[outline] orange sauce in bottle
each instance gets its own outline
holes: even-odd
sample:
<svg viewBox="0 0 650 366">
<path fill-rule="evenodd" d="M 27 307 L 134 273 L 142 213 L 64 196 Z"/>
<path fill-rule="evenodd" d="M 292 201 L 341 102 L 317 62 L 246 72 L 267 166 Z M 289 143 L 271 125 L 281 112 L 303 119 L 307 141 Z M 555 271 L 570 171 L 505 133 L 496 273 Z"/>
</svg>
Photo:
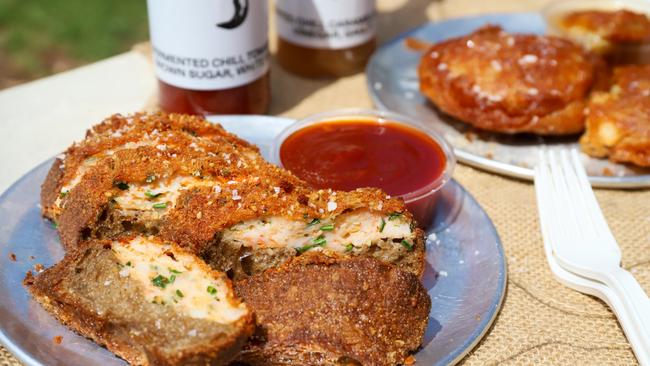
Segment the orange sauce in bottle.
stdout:
<svg viewBox="0 0 650 366">
<path fill-rule="evenodd" d="M 268 47 L 268 5 L 266 1 L 235 0 L 230 1 L 194 0 L 190 3 L 174 0 L 148 0 L 149 21 L 154 63 L 159 87 L 159 105 L 164 111 L 193 114 L 262 114 L 267 111 L 270 103 L 269 60 Z"/>
<path fill-rule="evenodd" d="M 278 48 L 277 59 L 281 66 L 290 72 L 301 76 L 313 78 L 346 76 L 363 70 L 376 45 L 375 35 L 376 27 L 375 0 L 276 0 L 276 18 L 278 38 Z"/>
</svg>

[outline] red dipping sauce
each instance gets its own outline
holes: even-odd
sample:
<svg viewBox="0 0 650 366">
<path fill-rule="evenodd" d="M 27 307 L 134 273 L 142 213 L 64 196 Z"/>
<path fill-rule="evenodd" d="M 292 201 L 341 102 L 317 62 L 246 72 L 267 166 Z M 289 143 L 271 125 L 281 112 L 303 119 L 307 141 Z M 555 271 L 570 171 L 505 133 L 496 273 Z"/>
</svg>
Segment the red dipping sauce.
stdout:
<svg viewBox="0 0 650 366">
<path fill-rule="evenodd" d="M 330 188 L 340 190 L 351 190 L 362 187 L 376 187 L 382 189 L 392 196 L 401 196 L 422 227 L 427 226 L 432 219 L 435 203 L 435 193 L 449 180 L 454 161 L 453 154 L 444 140 L 409 123 L 405 122 L 403 116 L 388 115 L 384 112 L 360 111 L 352 115 L 347 111 L 343 111 L 340 117 L 318 120 L 316 116 L 297 124 L 301 125 L 283 136 L 275 154 L 283 166 L 316 188 Z"/>
</svg>

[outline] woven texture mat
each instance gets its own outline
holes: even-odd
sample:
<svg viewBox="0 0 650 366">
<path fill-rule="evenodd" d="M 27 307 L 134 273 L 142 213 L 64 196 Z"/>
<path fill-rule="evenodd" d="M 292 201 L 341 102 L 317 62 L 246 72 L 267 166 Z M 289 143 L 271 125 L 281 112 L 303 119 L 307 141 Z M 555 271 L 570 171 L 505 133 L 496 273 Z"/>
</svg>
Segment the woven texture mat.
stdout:
<svg viewBox="0 0 650 366">
<path fill-rule="evenodd" d="M 467 365 L 501 364 L 512 365 L 633 365 L 637 362 L 615 317 L 606 305 L 598 299 L 575 292 L 555 281 L 546 263 L 538 221 L 533 184 L 498 176 L 459 165 L 454 176 L 478 201 L 493 220 L 504 245 L 508 263 L 508 288 L 502 309 L 491 330 L 481 342 L 460 364 Z M 273 102 L 270 113 L 297 118 L 322 111 L 347 107 L 371 107 L 371 102 L 367 94 L 364 75 L 357 75 L 336 80 L 318 81 L 297 78 L 285 72 L 274 63 L 272 67 Z M 624 267 L 631 270 L 647 292 L 650 292 L 650 190 L 628 191 L 598 190 L 597 196 L 604 213 L 622 248 Z M 508 11 L 534 11 L 540 9 L 544 1 L 514 0 L 510 1 L 460 0 L 445 1 L 403 0 L 380 0 L 380 43 L 428 20 L 436 20 L 477 13 Z M 19 364 L 8 352 L 0 347 L 0 366 Z M 145 109 L 155 109 L 155 95 L 145 102 Z M 146 54 L 149 49 L 147 45 L 139 45 L 135 49 Z M 271 49 L 275 47 L 272 34 Z"/>
</svg>

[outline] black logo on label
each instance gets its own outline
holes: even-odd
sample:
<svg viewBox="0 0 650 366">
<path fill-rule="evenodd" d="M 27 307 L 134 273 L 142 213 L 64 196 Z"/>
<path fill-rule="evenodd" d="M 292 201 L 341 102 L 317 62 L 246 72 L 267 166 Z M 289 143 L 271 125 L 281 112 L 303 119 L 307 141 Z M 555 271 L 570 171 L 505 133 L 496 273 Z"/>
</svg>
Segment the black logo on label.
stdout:
<svg viewBox="0 0 650 366">
<path fill-rule="evenodd" d="M 239 27 L 245 20 L 247 16 L 249 3 L 248 4 L 248 0 L 233 0 L 234 8 L 235 6 L 235 11 L 231 19 L 225 22 L 219 23 L 217 25 L 218 27 L 226 29 L 233 29 Z M 243 6 L 241 5 L 243 1 Z"/>
</svg>

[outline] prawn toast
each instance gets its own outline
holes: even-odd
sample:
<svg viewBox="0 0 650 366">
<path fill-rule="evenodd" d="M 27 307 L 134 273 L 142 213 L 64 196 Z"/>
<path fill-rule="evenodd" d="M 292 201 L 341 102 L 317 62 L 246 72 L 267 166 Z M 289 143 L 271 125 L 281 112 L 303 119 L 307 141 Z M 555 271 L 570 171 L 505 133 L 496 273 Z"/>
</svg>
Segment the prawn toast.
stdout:
<svg viewBox="0 0 650 366">
<path fill-rule="evenodd" d="M 131 237 L 113 241 L 105 240 L 91 242 L 69 251 L 62 261 L 34 277 L 27 276 L 25 282 L 30 292 L 41 305 L 63 323 L 83 335 L 106 347 L 133 365 L 225 365 L 235 357 L 254 328 L 253 313 L 235 297 L 231 284 L 224 274 L 212 270 L 198 258 L 176 246 L 145 237 Z"/>
<path fill-rule="evenodd" d="M 372 258 L 354 257 L 329 257 L 319 253 L 309 253 L 291 260 L 279 267 L 235 283 L 235 290 L 256 314 L 257 329 L 238 357 L 239 361 L 255 366 L 288 365 L 388 365 L 403 364 L 410 353 L 418 349 L 422 342 L 431 306 L 431 299 L 417 277 L 395 267 Z"/>
<path fill-rule="evenodd" d="M 488 25 L 468 35 L 447 40 L 433 45 L 422 57 L 418 70 L 421 91 L 442 111 L 480 129 L 510 134 L 521 133 L 532 133 L 542 135 L 566 135 L 580 133 L 584 127 L 583 111 L 585 100 L 596 81 L 595 69 L 605 66 L 600 60 L 586 52 L 578 45 L 558 37 L 507 33 L 497 26 Z"/>
<path fill-rule="evenodd" d="M 650 65 L 645 65 L 617 67 L 613 74 L 613 85 L 609 92 L 601 92 L 593 94 L 588 105 L 586 123 L 586 131 L 580 140 L 582 150 L 593 157 L 608 157 L 612 162 L 629 163 L 643 167 L 650 167 Z"/>
<path fill-rule="evenodd" d="M 68 251 L 88 239 L 109 239 L 125 233 L 152 235 L 177 243 L 203 258 L 213 267 L 227 272 L 236 279 L 260 272 L 309 250 L 377 257 L 418 275 L 422 273 L 424 261 L 424 237 L 401 200 L 389 197 L 379 189 L 359 189 L 349 192 L 313 189 L 289 172 L 265 161 L 256 147 L 198 116 L 159 114 L 139 114 L 127 117 L 115 115 L 90 129 L 85 139 L 69 148 L 62 158 L 56 159 L 42 187 L 43 214 L 57 223 L 63 244 Z"/>
</svg>

